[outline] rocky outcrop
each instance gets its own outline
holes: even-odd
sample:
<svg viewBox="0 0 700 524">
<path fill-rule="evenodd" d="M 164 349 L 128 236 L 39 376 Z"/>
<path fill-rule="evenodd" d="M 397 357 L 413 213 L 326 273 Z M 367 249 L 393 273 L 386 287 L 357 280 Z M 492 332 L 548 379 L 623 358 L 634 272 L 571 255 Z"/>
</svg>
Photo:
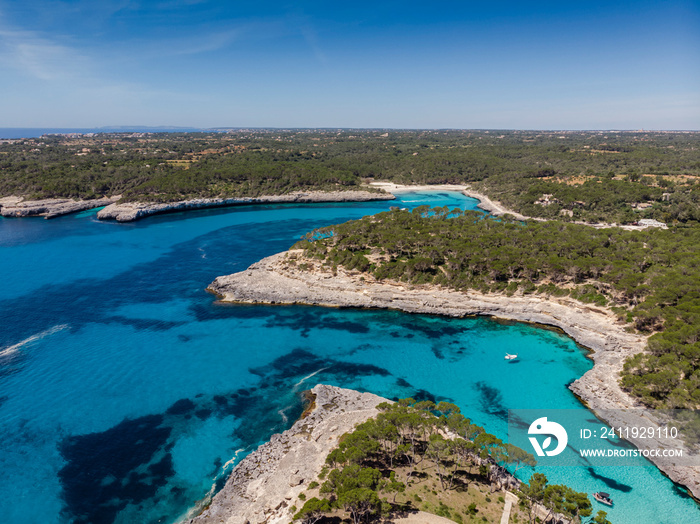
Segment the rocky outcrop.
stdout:
<svg viewBox="0 0 700 524">
<path fill-rule="evenodd" d="M 275 195 L 255 197 L 221 198 L 199 198 L 169 203 L 135 202 L 116 203 L 108 206 L 97 214 L 99 219 L 112 219 L 122 222 L 134 221 L 144 217 L 156 214 L 196 209 L 252 204 L 287 203 L 351 202 L 383 200 L 392 200 L 396 198 L 390 193 L 373 192 L 358 190 L 323 192 L 322 191 L 298 192 L 281 195 Z"/>
<path fill-rule="evenodd" d="M 313 398 L 313 408 L 284 433 L 273 435 L 271 439 L 241 461 L 234 469 L 225 486 L 213 499 L 211 504 L 198 516 L 190 520 L 190 524 L 221 523 L 231 524 L 288 523 L 292 521 L 291 506 L 296 505 L 300 508 L 304 503 L 298 500 L 298 495 L 307 489 L 309 483 L 317 479 L 327 455 L 337 446 L 339 437 L 361 423 L 378 414 L 377 405 L 388 400 L 375 395 L 326 385 L 317 385 L 311 391 Z"/>
<path fill-rule="evenodd" d="M 266 258 L 239 273 L 219 277 L 207 288 L 226 302 L 277 304 L 303 304 L 342 307 L 392 308 L 408 312 L 436 314 L 458 317 L 473 315 L 485 315 L 558 327 L 581 344 L 594 351 L 591 356 L 595 363 L 594 367 L 569 387 L 600 417 L 615 426 L 639 427 L 662 426 L 665 422 L 639 404 L 621 389 L 618 382 L 624 361 L 630 356 L 642 351 L 646 345 L 646 337 L 627 332 L 626 327 L 610 310 L 591 306 L 568 298 L 554 299 L 532 296 L 511 296 L 454 291 L 433 286 L 413 286 L 406 284 L 374 281 L 371 276 L 345 272 L 339 267 L 336 276 L 317 262 L 302 258 L 302 250 L 294 250 Z M 700 469 L 663 460 L 657 457 L 651 460 L 673 480 L 688 487 L 696 498 L 700 498 Z M 678 440 L 629 440 L 641 449 L 678 447 Z"/>
<path fill-rule="evenodd" d="M 5 197 L 0 200 L 0 214 L 4 217 L 19 217 L 42 216 L 48 219 L 68 214 L 82 211 L 112 204 L 118 197 L 83 200 L 61 199 L 25 200 L 23 197 Z"/>
</svg>

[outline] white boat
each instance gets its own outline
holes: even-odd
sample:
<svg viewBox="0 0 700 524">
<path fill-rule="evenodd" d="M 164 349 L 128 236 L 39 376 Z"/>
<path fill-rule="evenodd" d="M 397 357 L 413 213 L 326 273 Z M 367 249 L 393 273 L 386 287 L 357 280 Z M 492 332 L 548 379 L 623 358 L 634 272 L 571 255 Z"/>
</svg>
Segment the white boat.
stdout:
<svg viewBox="0 0 700 524">
<path fill-rule="evenodd" d="M 593 494 L 593 496 L 595 500 L 601 503 L 609 506 L 613 506 L 613 502 L 608 493 L 602 492 L 597 492 Z"/>
<path fill-rule="evenodd" d="M 513 360 L 517 359 L 518 355 L 516 354 L 510 354 L 506 353 L 505 360 Z"/>
</svg>

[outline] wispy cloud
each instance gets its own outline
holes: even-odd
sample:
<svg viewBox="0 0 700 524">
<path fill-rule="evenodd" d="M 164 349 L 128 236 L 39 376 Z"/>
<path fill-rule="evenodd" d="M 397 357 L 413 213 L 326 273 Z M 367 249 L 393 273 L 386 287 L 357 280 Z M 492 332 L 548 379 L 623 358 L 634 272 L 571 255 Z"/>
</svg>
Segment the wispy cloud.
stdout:
<svg viewBox="0 0 700 524">
<path fill-rule="evenodd" d="M 182 35 L 175 38 L 170 38 L 135 40 L 124 42 L 123 47 L 130 49 L 138 49 L 138 55 L 140 60 L 156 59 L 161 60 L 166 57 L 188 56 L 214 52 L 226 48 L 242 37 L 250 29 L 242 27 L 235 27 L 212 32 L 206 35 Z M 129 53 L 131 60 L 133 60 L 133 54 Z"/>
<path fill-rule="evenodd" d="M 67 78 L 83 77 L 89 66 L 89 60 L 77 50 L 31 31 L 26 31 L 9 28 L 0 21 L 0 65 L 4 69 L 13 69 L 34 78 L 46 81 Z"/>
<path fill-rule="evenodd" d="M 305 41 L 318 61 L 323 64 L 327 64 L 328 60 L 326 55 L 319 40 L 317 33 L 310 24 L 302 24 L 299 29 Z"/>
</svg>

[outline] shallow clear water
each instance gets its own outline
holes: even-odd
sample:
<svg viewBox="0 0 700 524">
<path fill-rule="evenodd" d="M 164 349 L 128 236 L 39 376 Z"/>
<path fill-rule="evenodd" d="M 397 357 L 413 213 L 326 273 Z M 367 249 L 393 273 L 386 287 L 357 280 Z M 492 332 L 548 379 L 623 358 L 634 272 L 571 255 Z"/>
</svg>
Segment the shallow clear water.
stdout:
<svg viewBox="0 0 700 524">
<path fill-rule="evenodd" d="M 476 202 L 455 193 L 402 194 L 399 202 L 254 206 L 159 216 L 131 224 L 97 222 L 92 211 L 48 221 L 0 219 L 0 273 L 4 277 L 0 308 L 0 507 L 7 522 L 172 522 L 224 479 L 232 464 L 274 433 L 288 428 L 301 409 L 298 392 L 319 382 L 366 390 L 392 398 L 410 396 L 453 400 L 476 422 L 505 438 L 507 408 L 572 408 L 587 413 L 565 386 L 592 366 L 584 351 L 562 334 L 517 323 L 500 323 L 485 319 L 452 319 L 379 311 L 312 308 L 217 305 L 204 288 L 218 275 L 240 271 L 260 258 L 285 249 L 310 229 L 386 210 L 394 204 L 410 208 L 424 203 L 474 208 Z M 700 517 L 697 506 L 653 467 L 597 468 L 576 467 L 544 470 L 552 482 L 566 482 L 583 492 L 610 491 L 617 502 L 609 514 L 613 522 L 694 522 Z M 503 364 L 506 350 L 524 355 L 519 363 Z"/>
</svg>

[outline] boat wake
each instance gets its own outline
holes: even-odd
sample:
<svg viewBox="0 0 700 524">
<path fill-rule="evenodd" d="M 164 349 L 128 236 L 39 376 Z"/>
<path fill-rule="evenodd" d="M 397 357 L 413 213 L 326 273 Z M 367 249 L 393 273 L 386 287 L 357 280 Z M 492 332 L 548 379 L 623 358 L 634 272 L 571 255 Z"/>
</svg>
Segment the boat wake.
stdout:
<svg viewBox="0 0 700 524">
<path fill-rule="evenodd" d="M 322 368 L 304 377 L 298 382 L 293 386 L 293 391 L 297 392 L 297 388 L 307 380 L 312 377 L 321 372 L 327 369 L 328 368 Z"/>
<path fill-rule="evenodd" d="M 6 357 L 15 353 L 25 346 L 51 335 L 59 332 L 69 327 L 67 324 L 63 324 L 54 326 L 51 328 L 37 334 L 35 334 L 13 345 L 0 349 L 0 357 Z"/>
</svg>

